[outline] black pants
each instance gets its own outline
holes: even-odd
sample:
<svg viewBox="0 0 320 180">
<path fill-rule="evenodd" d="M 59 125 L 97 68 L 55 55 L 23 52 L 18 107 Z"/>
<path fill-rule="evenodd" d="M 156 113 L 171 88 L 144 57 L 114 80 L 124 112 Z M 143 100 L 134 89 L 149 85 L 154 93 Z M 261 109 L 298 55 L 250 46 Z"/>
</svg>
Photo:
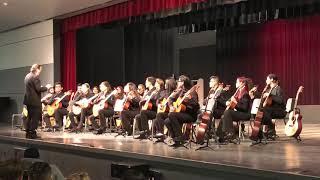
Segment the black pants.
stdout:
<svg viewBox="0 0 320 180">
<path fill-rule="evenodd" d="M 143 110 L 139 112 L 141 113 L 135 116 L 137 125 L 139 130 L 142 131 L 148 130 L 149 129 L 148 126 L 148 120 L 152 120 L 156 118 L 156 114 L 158 114 L 154 111 L 148 110 Z"/>
<path fill-rule="evenodd" d="M 169 132 L 172 138 L 177 137 L 181 137 L 182 135 L 182 124 L 184 123 L 188 123 L 195 122 L 196 120 L 196 118 L 187 113 L 183 112 L 171 112 L 168 114 L 168 118 L 165 120 L 165 124 L 168 129 Z"/>
<path fill-rule="evenodd" d="M 41 120 L 42 115 L 42 111 L 40 105 L 39 107 L 37 106 L 29 106 L 27 105 L 28 116 L 27 117 L 26 129 L 27 133 L 29 131 L 35 131 L 37 129 L 38 125 Z"/>
<path fill-rule="evenodd" d="M 48 115 L 49 114 L 44 114 L 43 117 L 42 116 L 44 123 L 45 121 L 46 127 L 47 128 L 51 128 L 52 126 L 50 121 L 50 117 L 53 117 Z"/>
<path fill-rule="evenodd" d="M 56 110 L 54 114 L 55 119 L 58 126 L 61 127 L 62 127 L 63 123 L 63 117 L 67 115 L 68 115 L 68 110 L 65 108 L 60 108 Z"/>
<path fill-rule="evenodd" d="M 140 113 L 139 112 L 138 110 L 126 110 L 122 111 L 120 115 L 122 122 L 123 128 L 128 132 L 132 132 L 131 124 L 133 123 L 133 120 L 136 115 Z"/>
<path fill-rule="evenodd" d="M 99 110 L 99 116 L 97 117 L 92 116 L 94 115 L 90 115 L 89 118 L 92 123 L 93 128 L 98 129 L 99 127 L 96 121 L 95 122 L 95 118 L 99 118 L 100 122 L 100 128 L 105 128 L 107 127 L 106 122 L 106 118 L 111 117 L 114 115 L 114 110 L 111 108 L 107 108 L 109 109 L 103 109 Z"/>
<path fill-rule="evenodd" d="M 71 125 L 74 129 L 77 125 L 79 129 L 80 128 L 84 127 L 83 126 L 83 122 L 85 121 L 86 116 L 88 116 L 92 114 L 92 109 L 84 108 L 83 110 L 82 108 L 80 115 L 76 115 L 72 112 L 68 113 L 70 114 L 68 115 L 71 122 Z M 78 126 L 75 122 L 74 117 L 80 118 L 79 121 Z"/>
<path fill-rule="evenodd" d="M 250 113 L 246 112 L 236 111 L 232 110 L 228 109 L 230 110 L 225 111 L 223 115 L 223 117 L 219 125 L 220 127 L 222 126 L 222 132 L 228 133 L 231 132 L 233 132 L 234 134 L 233 121 L 247 120 L 250 120 Z M 222 125 L 221 124 L 222 122 Z M 219 127 L 218 128 L 219 130 Z"/>
<path fill-rule="evenodd" d="M 164 133 L 164 125 L 165 119 L 169 118 L 168 117 L 168 113 L 157 113 L 156 117 L 153 124 L 155 133 Z"/>
<path fill-rule="evenodd" d="M 270 107 L 264 107 L 263 110 L 263 114 L 262 123 L 263 125 L 267 125 L 272 128 L 273 126 L 274 128 L 272 121 L 272 119 L 278 119 L 283 118 L 287 115 L 286 114 L 285 110 L 281 109 L 282 108 Z"/>
</svg>

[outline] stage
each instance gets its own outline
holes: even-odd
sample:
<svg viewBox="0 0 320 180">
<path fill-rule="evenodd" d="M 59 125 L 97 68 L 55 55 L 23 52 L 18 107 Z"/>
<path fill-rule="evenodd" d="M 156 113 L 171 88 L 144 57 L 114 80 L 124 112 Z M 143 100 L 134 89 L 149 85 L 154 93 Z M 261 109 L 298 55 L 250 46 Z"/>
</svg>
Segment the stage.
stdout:
<svg viewBox="0 0 320 180">
<path fill-rule="evenodd" d="M 240 145 L 231 144 L 218 146 L 211 142 L 211 147 L 215 150 L 206 150 L 194 151 L 198 146 L 193 144 L 191 149 L 180 148 L 174 149 L 162 143 L 154 144 L 149 140 L 135 140 L 131 136 L 127 137 L 119 136 L 115 138 L 115 134 L 95 135 L 89 132 L 77 134 L 73 133 L 54 132 L 40 132 L 41 138 L 36 140 L 24 139 L 24 133 L 19 129 L 11 130 L 10 126 L 2 125 L 0 132 L 0 144 L 10 148 L 15 147 L 26 147 L 31 145 L 36 146 L 42 151 L 47 152 L 64 154 L 63 159 L 68 158 L 68 154 L 89 158 L 109 160 L 107 162 L 143 162 L 160 171 L 166 179 L 172 179 L 172 177 L 183 177 L 187 179 L 201 178 L 202 179 L 212 179 L 213 175 L 216 179 L 232 179 L 236 177 L 240 177 L 240 179 L 280 179 L 284 178 L 303 179 L 314 179 L 320 176 L 320 150 L 319 146 L 320 142 L 320 124 L 304 124 L 303 130 L 301 136 L 302 140 L 299 144 L 296 140 L 284 136 L 282 122 L 278 122 L 277 129 L 279 137 L 276 141 L 272 141 L 265 145 L 250 146 L 251 142 L 247 139 L 243 140 Z M 59 165 L 58 159 L 51 156 L 51 160 Z M 84 163 L 75 158 L 72 163 Z M 73 171 L 68 168 L 62 171 Z M 93 171 L 83 167 L 88 171 Z M 170 175 L 166 174 L 170 170 Z M 175 175 L 171 174 L 174 170 Z M 45 158 L 50 157 L 47 154 Z"/>
</svg>

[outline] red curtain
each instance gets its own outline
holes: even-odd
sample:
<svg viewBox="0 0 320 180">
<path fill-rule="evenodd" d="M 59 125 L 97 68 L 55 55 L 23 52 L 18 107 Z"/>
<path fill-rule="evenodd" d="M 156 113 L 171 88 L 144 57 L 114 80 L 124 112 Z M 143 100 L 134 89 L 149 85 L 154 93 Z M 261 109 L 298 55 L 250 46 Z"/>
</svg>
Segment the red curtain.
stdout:
<svg viewBox="0 0 320 180">
<path fill-rule="evenodd" d="M 279 76 L 281 85 L 287 97 L 294 97 L 299 86 L 302 85 L 305 87 L 300 103 L 305 104 L 320 104 L 320 82 L 319 84 L 320 71 L 320 15 L 305 17 L 296 19 L 278 20 L 262 24 L 255 25 L 235 31 L 217 34 L 218 42 L 218 48 L 220 51 L 218 57 L 219 71 L 228 82 L 240 75 L 246 75 L 253 78 L 254 82 L 261 85 L 263 89 L 265 79 L 267 74 L 274 73 Z"/>
<path fill-rule="evenodd" d="M 127 2 L 123 3 L 90 12 L 76 16 L 65 19 L 62 24 L 62 36 L 63 48 L 62 52 L 64 52 L 63 56 L 62 69 L 62 78 L 64 86 L 71 89 L 75 90 L 76 84 L 76 36 L 76 31 L 77 29 L 86 27 L 118 20 L 134 16 L 137 16 L 150 13 L 179 8 L 188 5 L 192 3 L 202 2 L 206 0 L 130 0 Z"/>
<path fill-rule="evenodd" d="M 62 77 L 62 81 L 66 90 L 75 90 L 76 88 L 76 40 L 76 33 L 75 31 L 71 31 L 63 34 L 62 47 L 63 58 L 63 62 L 61 63 Z"/>
</svg>

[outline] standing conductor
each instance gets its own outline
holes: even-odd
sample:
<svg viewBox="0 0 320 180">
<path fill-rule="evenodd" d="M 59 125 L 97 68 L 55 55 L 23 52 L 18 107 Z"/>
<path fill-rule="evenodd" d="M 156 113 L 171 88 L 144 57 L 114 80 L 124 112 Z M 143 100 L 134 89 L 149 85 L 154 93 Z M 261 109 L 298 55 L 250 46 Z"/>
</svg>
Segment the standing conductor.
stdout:
<svg viewBox="0 0 320 180">
<path fill-rule="evenodd" d="M 38 64 L 35 64 L 31 66 L 30 73 L 29 72 L 26 76 L 24 80 L 25 88 L 25 94 L 23 104 L 27 106 L 28 115 L 27 119 L 26 128 L 26 138 L 33 139 L 37 138 L 38 137 L 36 131 L 38 124 L 41 119 L 41 92 L 43 92 L 47 90 L 50 86 L 50 84 L 49 83 L 46 87 L 42 87 L 41 84 L 39 77 L 40 74 L 42 69 L 42 66 Z"/>
</svg>

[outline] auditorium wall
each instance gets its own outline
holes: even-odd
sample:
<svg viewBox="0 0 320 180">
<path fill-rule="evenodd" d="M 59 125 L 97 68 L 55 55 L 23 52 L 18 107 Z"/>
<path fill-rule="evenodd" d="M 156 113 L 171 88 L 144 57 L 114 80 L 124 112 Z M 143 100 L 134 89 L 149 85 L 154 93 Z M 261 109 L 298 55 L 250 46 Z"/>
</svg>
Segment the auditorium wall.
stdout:
<svg viewBox="0 0 320 180">
<path fill-rule="evenodd" d="M 0 117 L 0 121 L 4 122 L 9 120 L 12 113 L 21 112 L 24 92 L 24 77 L 29 71 L 31 65 L 35 63 L 43 64 L 43 71 L 41 76 L 42 84 L 53 83 L 54 75 L 54 69 L 53 24 L 53 20 L 44 21 L 9 31 L 0 33 L 0 97 L 9 97 L 10 99 L 9 105 L 4 109 L 1 110 Z"/>
</svg>

